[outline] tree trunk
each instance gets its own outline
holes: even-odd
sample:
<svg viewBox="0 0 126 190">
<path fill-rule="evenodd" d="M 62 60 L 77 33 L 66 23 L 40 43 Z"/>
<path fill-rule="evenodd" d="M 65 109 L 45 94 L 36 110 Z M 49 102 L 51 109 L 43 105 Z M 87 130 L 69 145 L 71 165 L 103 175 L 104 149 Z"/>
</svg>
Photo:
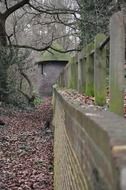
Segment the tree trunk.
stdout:
<svg viewBox="0 0 126 190">
<path fill-rule="evenodd" d="M 7 90 L 8 92 L 7 85 L 7 71 L 9 66 L 7 65 L 6 60 L 4 56 L 6 56 L 6 52 L 5 51 L 7 50 L 3 49 L 6 47 L 7 43 L 7 38 L 5 28 L 5 20 L 3 16 L 1 14 L 0 17 L 0 52 L 1 50 L 0 55 L 0 101 L 7 101 L 8 94 Z"/>
<path fill-rule="evenodd" d="M 5 27 L 5 21 L 4 17 L 0 16 L 0 45 L 5 46 L 7 45 L 7 37 Z"/>
<path fill-rule="evenodd" d="M 0 62 L 0 101 L 2 101 L 7 102 L 8 100 L 8 88 L 7 75 L 8 65 L 7 64 L 3 64 L 3 62 Z"/>
<path fill-rule="evenodd" d="M 11 7 L 6 9 L 7 10 L 3 13 L 0 12 L 0 101 L 7 101 L 8 97 L 8 85 L 7 78 L 8 74 L 9 62 L 7 60 L 7 54 L 6 50 L 7 52 L 6 46 L 7 48 L 7 37 L 5 24 L 7 19 L 11 14 L 25 5 L 29 3 L 29 0 L 21 0 L 21 1 L 17 3 Z"/>
</svg>

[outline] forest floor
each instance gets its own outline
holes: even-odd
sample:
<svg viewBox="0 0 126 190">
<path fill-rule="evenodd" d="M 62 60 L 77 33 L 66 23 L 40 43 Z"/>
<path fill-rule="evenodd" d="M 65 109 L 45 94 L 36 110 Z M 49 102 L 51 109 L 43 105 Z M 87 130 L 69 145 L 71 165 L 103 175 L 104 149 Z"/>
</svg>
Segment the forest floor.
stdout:
<svg viewBox="0 0 126 190">
<path fill-rule="evenodd" d="M 49 124 L 51 120 L 52 116 L 52 108 L 50 99 L 46 99 L 46 101 L 41 105 L 33 110 L 25 111 L 18 110 L 5 108 L 0 107 L 0 168 L 0 190 L 53 190 L 53 135 L 52 128 Z"/>
</svg>

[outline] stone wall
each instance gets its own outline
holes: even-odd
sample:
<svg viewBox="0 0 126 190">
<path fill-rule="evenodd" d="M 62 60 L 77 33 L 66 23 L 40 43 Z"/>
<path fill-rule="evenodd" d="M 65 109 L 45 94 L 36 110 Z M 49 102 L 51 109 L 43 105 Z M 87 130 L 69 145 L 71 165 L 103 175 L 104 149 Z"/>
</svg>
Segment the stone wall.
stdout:
<svg viewBox="0 0 126 190">
<path fill-rule="evenodd" d="M 54 190 L 126 190 L 126 128 L 126 123 L 125 119 L 110 112 L 101 110 L 94 110 L 94 111 L 90 108 L 82 108 L 62 96 L 58 90 L 54 89 L 54 97 L 53 101 L 54 109 L 54 116 L 53 123 L 55 127 L 54 152 Z"/>
</svg>

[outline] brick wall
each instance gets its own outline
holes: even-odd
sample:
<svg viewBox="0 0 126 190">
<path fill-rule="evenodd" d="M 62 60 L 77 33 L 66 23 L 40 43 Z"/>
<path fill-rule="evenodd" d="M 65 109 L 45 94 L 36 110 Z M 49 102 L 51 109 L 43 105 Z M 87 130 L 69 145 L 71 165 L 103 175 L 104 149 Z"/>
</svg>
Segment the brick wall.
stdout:
<svg viewBox="0 0 126 190">
<path fill-rule="evenodd" d="M 126 177 L 125 167 L 126 165 L 126 151 L 125 147 L 126 141 L 126 123 L 124 119 L 112 113 L 103 111 L 93 111 L 89 109 L 83 109 L 68 100 L 64 98 L 54 88 L 54 116 L 53 123 L 55 127 L 54 154 L 54 190 L 122 190 L 126 189 L 125 177 Z"/>
</svg>

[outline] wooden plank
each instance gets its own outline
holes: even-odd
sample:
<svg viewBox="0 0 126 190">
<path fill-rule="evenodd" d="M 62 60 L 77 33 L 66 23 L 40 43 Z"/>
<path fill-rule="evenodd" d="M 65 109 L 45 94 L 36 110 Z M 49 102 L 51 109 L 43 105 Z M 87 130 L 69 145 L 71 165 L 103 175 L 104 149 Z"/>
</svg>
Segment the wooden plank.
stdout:
<svg viewBox="0 0 126 190">
<path fill-rule="evenodd" d="M 124 93 L 124 73 L 125 55 L 125 30 L 126 24 L 124 24 L 124 20 L 126 20 L 124 17 L 122 12 L 117 12 L 119 13 L 116 13 L 112 16 L 110 24 L 110 79 L 109 77 L 110 83 L 110 111 L 112 111 L 118 114 L 123 115 Z"/>
<path fill-rule="evenodd" d="M 93 42 L 89 44 L 88 44 L 86 48 L 86 57 L 87 55 L 86 62 L 86 90 L 85 92 L 87 96 L 94 96 L 94 57 L 91 53 L 90 55 L 91 52 L 94 48 L 94 44 Z"/>
<path fill-rule="evenodd" d="M 85 49 L 83 48 L 81 52 L 80 53 L 79 55 L 78 53 L 78 90 L 80 93 L 84 93 L 86 88 L 86 68 L 84 67 L 86 67 L 85 63 L 86 65 L 85 53 Z"/>
<path fill-rule="evenodd" d="M 77 80 L 78 76 L 78 65 L 76 61 L 76 58 L 75 57 L 71 57 L 70 61 L 69 74 L 69 82 L 68 87 L 73 89 L 77 89 L 77 82 L 78 78 Z"/>
<path fill-rule="evenodd" d="M 105 46 L 109 43 L 110 39 L 110 36 L 107 37 L 100 43 L 99 48 L 101 49 L 105 47 L 103 46 Z"/>
<path fill-rule="evenodd" d="M 94 92 L 95 100 L 96 104 L 102 106 L 106 104 L 106 64 L 107 60 L 106 51 L 106 47 L 105 47 L 101 49 L 99 48 L 99 44 L 102 42 L 106 39 L 106 36 L 103 34 L 97 34 L 97 36 L 95 38 L 95 46 L 94 63 Z"/>
</svg>

